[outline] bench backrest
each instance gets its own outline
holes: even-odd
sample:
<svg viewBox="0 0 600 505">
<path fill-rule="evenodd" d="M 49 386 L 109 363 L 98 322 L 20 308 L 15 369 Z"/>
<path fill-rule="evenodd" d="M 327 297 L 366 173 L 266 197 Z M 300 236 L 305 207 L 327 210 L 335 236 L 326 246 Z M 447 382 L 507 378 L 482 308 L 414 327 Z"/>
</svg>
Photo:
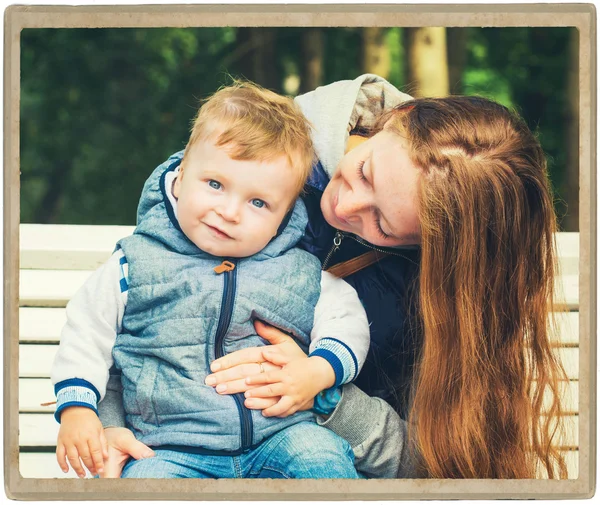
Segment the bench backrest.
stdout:
<svg viewBox="0 0 600 505">
<path fill-rule="evenodd" d="M 93 226 L 21 224 L 20 229 L 19 337 L 19 421 L 20 471 L 24 478 L 76 477 L 73 471 L 63 474 L 56 462 L 54 452 L 59 425 L 53 420 L 54 405 L 44 407 L 39 404 L 55 400 L 50 378 L 51 367 L 57 348 L 61 329 L 66 320 L 65 309 L 66 303 L 92 272 L 108 259 L 119 239 L 132 233 L 133 226 Z M 570 380 L 565 385 L 565 401 L 568 417 L 568 433 L 559 446 L 564 451 L 569 469 L 569 478 L 577 478 L 578 466 L 578 414 L 579 322 L 578 318 L 579 296 L 579 233 L 558 233 L 557 240 L 560 263 L 560 272 L 557 283 L 558 297 L 566 304 L 568 312 L 559 314 L 559 331 L 553 336 L 556 347 Z"/>
</svg>

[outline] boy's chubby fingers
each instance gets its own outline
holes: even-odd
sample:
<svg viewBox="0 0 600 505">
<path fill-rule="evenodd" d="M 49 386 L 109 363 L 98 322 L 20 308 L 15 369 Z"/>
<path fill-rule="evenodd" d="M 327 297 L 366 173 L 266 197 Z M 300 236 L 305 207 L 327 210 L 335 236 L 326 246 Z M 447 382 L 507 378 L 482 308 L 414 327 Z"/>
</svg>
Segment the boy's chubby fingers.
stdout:
<svg viewBox="0 0 600 505">
<path fill-rule="evenodd" d="M 108 443 L 105 434 L 104 429 L 102 429 L 100 433 L 100 441 L 102 449 L 102 455 L 104 460 L 107 460 L 109 456 L 108 447 Z"/>
<path fill-rule="evenodd" d="M 104 466 L 103 449 L 101 443 L 99 439 L 90 439 L 88 443 L 88 447 L 91 460 L 95 471 L 93 471 L 88 465 L 88 468 L 93 475 L 101 475 L 104 470 Z"/>
<path fill-rule="evenodd" d="M 61 469 L 64 473 L 68 473 L 69 469 L 69 467 L 66 460 L 66 449 L 64 445 L 65 444 L 59 443 L 57 445 L 56 455 L 58 464 Z"/>
<path fill-rule="evenodd" d="M 81 460 L 87 469 L 92 475 L 96 475 L 97 473 L 95 468 L 94 461 L 90 453 L 90 450 L 88 446 L 88 442 L 84 442 L 78 446 L 79 456 Z M 78 475 L 81 477 L 85 477 L 85 468 L 81 470 L 83 470 L 83 475 Z"/>
<path fill-rule="evenodd" d="M 289 414 L 286 413 L 293 407 L 293 401 L 289 396 L 284 396 L 278 403 L 271 407 L 266 409 L 262 411 L 263 416 L 268 417 L 278 417 L 276 416 L 285 417 Z"/>
<path fill-rule="evenodd" d="M 77 448 L 73 445 L 67 449 L 67 458 L 71 467 L 75 472 L 81 478 L 85 477 L 85 471 L 82 466 Z"/>
<path fill-rule="evenodd" d="M 262 354 L 263 347 L 253 347 L 249 348 L 243 349 L 231 353 L 212 362 L 210 368 L 213 373 L 223 370 L 231 368 L 231 367 L 243 364 L 257 364 L 265 361 Z"/>
</svg>

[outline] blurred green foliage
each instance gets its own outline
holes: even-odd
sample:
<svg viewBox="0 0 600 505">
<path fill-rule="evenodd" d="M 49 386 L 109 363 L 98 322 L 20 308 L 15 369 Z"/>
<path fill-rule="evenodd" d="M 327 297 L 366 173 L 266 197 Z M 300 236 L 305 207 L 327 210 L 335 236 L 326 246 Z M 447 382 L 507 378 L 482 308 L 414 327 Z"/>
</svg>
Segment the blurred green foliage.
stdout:
<svg viewBox="0 0 600 505">
<path fill-rule="evenodd" d="M 186 145 L 189 129 L 200 100 L 228 81 L 228 74 L 244 76 L 281 92 L 294 93 L 303 70 L 303 28 L 270 28 L 270 50 L 262 73 L 257 70 L 256 45 L 248 29 L 225 27 L 221 28 L 91 29 L 24 29 L 21 34 L 21 222 L 96 224 L 134 224 L 137 204 L 143 183 L 155 166 Z M 570 28 L 467 28 L 466 61 L 461 80 L 462 94 L 480 94 L 516 108 L 538 133 L 549 158 L 552 178 L 561 196 L 565 182 L 565 118 L 567 102 L 567 44 Z M 323 28 L 322 83 L 351 79 L 363 73 L 361 54 L 363 40 L 359 28 Z M 389 80 L 403 90 L 405 53 L 401 28 L 389 28 L 384 36 L 391 56 Z M 255 76 L 265 76 L 263 83 Z"/>
</svg>

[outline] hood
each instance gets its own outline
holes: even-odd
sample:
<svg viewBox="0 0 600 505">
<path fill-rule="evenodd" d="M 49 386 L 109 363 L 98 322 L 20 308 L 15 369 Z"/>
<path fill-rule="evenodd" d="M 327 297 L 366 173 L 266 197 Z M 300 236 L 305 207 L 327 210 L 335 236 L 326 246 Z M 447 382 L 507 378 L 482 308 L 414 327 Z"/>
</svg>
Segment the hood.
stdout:
<svg viewBox="0 0 600 505">
<path fill-rule="evenodd" d="M 317 156 L 326 173 L 331 177 L 344 154 L 346 143 L 350 132 L 356 128 L 369 129 L 382 112 L 411 99 L 411 96 L 401 92 L 386 80 L 374 74 L 364 74 L 353 80 L 338 81 L 318 88 L 311 92 L 298 96 L 295 100 L 305 116 L 313 125 L 313 141 Z"/>
</svg>

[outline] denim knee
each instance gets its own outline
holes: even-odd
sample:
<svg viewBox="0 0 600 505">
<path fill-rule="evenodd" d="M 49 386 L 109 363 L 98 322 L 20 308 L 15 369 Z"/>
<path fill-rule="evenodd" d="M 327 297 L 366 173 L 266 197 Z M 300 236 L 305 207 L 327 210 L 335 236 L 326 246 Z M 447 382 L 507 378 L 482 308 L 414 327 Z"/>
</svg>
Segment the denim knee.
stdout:
<svg viewBox="0 0 600 505">
<path fill-rule="evenodd" d="M 299 423 L 284 430 L 281 434 L 281 439 L 270 458 L 269 465 L 280 469 L 288 478 L 359 478 L 354 466 L 354 455 L 349 443 L 331 431 L 314 423 Z"/>
<path fill-rule="evenodd" d="M 196 477 L 196 472 L 189 467 L 185 461 L 186 454 L 169 451 L 156 451 L 154 457 L 137 460 L 133 459 L 129 460 L 123 469 L 121 478 L 192 478 Z"/>
</svg>

